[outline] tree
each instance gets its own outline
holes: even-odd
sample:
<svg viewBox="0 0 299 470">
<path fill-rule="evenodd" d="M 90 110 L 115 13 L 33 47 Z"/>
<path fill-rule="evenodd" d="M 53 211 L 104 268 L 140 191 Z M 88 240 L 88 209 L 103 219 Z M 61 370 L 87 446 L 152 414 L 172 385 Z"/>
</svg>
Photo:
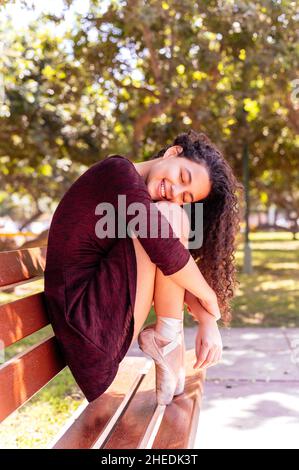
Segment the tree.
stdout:
<svg viewBox="0 0 299 470">
<path fill-rule="evenodd" d="M 274 0 L 226 2 L 213 0 L 199 2 L 171 0 L 161 2 L 134 0 L 119 2 L 111 1 L 105 11 L 102 2 L 92 0 L 86 14 L 78 14 L 75 23 L 58 34 L 47 29 L 49 25 L 58 27 L 66 23 L 63 12 L 59 17 L 47 13 L 29 27 L 25 35 L 13 30 L 6 41 L 7 53 L 1 61 L 1 68 L 5 76 L 6 99 L 0 122 L 0 163 L 6 182 L 5 190 L 31 191 L 37 199 L 42 195 L 57 199 L 70 183 L 83 169 L 110 153 L 123 153 L 136 160 L 147 158 L 173 139 L 179 133 L 190 128 L 206 132 L 222 151 L 240 179 L 242 172 L 241 158 L 245 134 L 250 152 L 251 191 L 258 187 L 266 188 L 263 179 L 266 171 L 272 168 L 283 173 L 296 164 L 298 151 L 298 114 L 291 98 L 292 86 L 298 67 L 298 31 L 296 24 L 298 3 Z M 271 187 L 272 192 L 279 193 L 280 188 Z M 244 109 L 248 117 L 244 126 Z"/>
</svg>

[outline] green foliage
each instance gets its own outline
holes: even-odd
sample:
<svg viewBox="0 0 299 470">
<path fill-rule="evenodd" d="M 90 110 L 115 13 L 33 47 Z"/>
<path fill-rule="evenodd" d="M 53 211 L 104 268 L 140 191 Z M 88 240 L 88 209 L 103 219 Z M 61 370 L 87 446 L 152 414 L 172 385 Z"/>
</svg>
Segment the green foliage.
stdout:
<svg viewBox="0 0 299 470">
<path fill-rule="evenodd" d="M 0 33 L 5 46 L 5 53 L 0 60 L 0 70 L 5 77 L 5 100 L 1 107 L 0 124 L 0 168 L 6 192 L 29 193 L 36 204 L 43 196 L 58 200 L 74 179 L 87 167 L 110 153 L 123 153 L 136 160 L 146 158 L 171 141 L 180 132 L 192 127 L 205 132 L 216 142 L 241 179 L 241 157 L 244 140 L 248 140 L 250 153 L 251 188 L 257 203 L 262 190 L 270 198 L 274 192 L 285 195 L 276 202 L 282 205 L 285 199 L 297 200 L 297 195 L 290 193 L 288 181 L 284 180 L 275 190 L 277 179 L 274 170 L 290 174 L 298 193 L 297 166 L 299 121 L 296 105 L 290 94 L 298 65 L 297 16 L 298 2 L 258 1 L 254 2 L 184 1 L 170 0 L 166 2 L 131 0 L 124 2 L 112 1 L 105 3 L 93 0 L 87 13 L 78 13 L 73 23 L 67 22 L 65 14 L 73 5 L 73 1 L 66 1 L 66 10 L 59 16 L 44 14 L 22 33 L 6 22 Z M 263 177 L 265 171 L 269 171 L 270 186 Z"/>
</svg>

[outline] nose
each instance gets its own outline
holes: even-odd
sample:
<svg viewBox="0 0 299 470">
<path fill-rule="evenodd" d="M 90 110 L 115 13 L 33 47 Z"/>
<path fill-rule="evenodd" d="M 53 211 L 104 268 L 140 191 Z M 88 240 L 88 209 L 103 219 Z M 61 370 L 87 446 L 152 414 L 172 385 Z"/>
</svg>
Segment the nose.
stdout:
<svg viewBox="0 0 299 470">
<path fill-rule="evenodd" d="M 173 200 L 177 201 L 177 198 L 178 200 L 180 195 L 183 191 L 183 189 L 181 185 L 176 185 L 172 184 L 171 187 L 171 195 Z"/>
</svg>

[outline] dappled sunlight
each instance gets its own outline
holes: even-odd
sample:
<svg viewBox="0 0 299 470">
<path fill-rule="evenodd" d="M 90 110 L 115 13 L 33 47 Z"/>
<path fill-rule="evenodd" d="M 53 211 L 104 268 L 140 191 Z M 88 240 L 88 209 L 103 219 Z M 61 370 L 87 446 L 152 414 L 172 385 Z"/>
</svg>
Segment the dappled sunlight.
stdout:
<svg viewBox="0 0 299 470">
<path fill-rule="evenodd" d="M 22 291 L 20 286 L 15 287 L 13 294 L 7 294 L 8 297 L 5 302 L 2 294 L 0 297 L 3 302 L 0 306 L 0 324 L 2 336 L 2 339 L 5 345 L 5 356 L 7 358 L 9 347 L 13 344 L 21 340 L 29 335 L 34 331 L 33 320 L 34 320 L 37 326 L 41 327 L 49 322 L 47 320 L 42 314 L 34 316 L 31 311 L 35 308 L 39 308 L 41 303 L 40 292 L 42 291 L 40 282 L 33 282 L 34 286 L 27 286 L 31 283 L 25 283 L 26 288 Z M 28 329 L 28 323 L 30 326 Z"/>
<path fill-rule="evenodd" d="M 83 396 L 77 385 L 71 382 L 70 375 L 69 370 L 63 372 L 56 377 L 26 405 L 12 413 L 1 425 L 0 438 L 2 448 L 44 448 L 50 439 L 54 437 L 60 430 L 63 422 L 65 422 L 84 400 Z M 73 393 L 66 394 L 66 386 L 72 387 Z M 58 398 L 58 390 L 64 391 L 64 396 Z M 55 389 L 57 391 L 51 393 Z"/>
<path fill-rule="evenodd" d="M 223 409 L 223 401 L 225 401 L 225 408 L 229 409 L 232 417 L 237 408 L 238 410 L 238 418 L 232 418 L 228 423 L 229 427 L 239 427 L 241 424 L 245 428 L 263 426 L 267 419 L 273 419 L 275 416 L 281 419 L 287 418 L 287 422 L 298 422 L 298 399 L 294 397 L 290 396 L 286 393 L 271 391 L 260 391 L 260 393 L 256 393 L 253 386 L 251 390 L 247 390 L 247 393 L 243 395 L 244 391 L 244 386 L 240 390 L 240 395 L 235 391 L 233 398 L 227 397 L 220 399 L 212 400 L 211 404 L 215 412 Z"/>
<path fill-rule="evenodd" d="M 267 290 L 265 291 L 274 290 L 284 290 L 282 289 L 291 290 L 296 289 L 297 283 L 295 280 L 291 279 L 286 279 L 282 280 L 278 279 L 276 280 L 267 281 L 259 283 L 259 288 L 262 290 Z"/>
<path fill-rule="evenodd" d="M 55 441 L 55 448 L 134 449 L 143 448 L 166 449 L 203 448 L 298 448 L 299 396 L 299 206 L 298 153 L 299 104 L 297 2 L 276 0 L 196 2 L 85 0 L 2 0 L 0 88 L 1 115 L 0 264 L 0 407 L 0 448 L 50 448 Z M 158 364 L 138 346 L 138 336 L 125 351 L 133 323 L 143 322 L 143 327 L 156 322 L 159 315 L 179 316 L 183 313 L 185 347 L 175 364 L 185 369 L 185 390 L 167 407 L 157 407 Z M 186 209 L 192 231 L 183 254 L 183 245 L 154 225 L 153 202 Z M 143 239 L 143 253 L 137 257 L 131 242 L 126 253 L 119 241 L 134 228 Z M 203 354 L 208 363 L 223 346 L 222 360 L 205 370 L 192 367 Z M 182 275 L 175 276 L 176 267 L 189 252 L 195 258 Z M 193 304 L 196 317 L 187 310 L 188 290 L 200 301 Z M 153 339 L 154 359 L 165 353 Z M 153 302 L 143 309 L 143 287 Z M 155 267 L 169 274 L 169 287 L 163 276 L 156 276 Z M 145 271 L 154 268 L 151 276 L 138 276 L 146 263 Z M 212 314 L 219 308 L 221 316 L 217 325 Z M 160 386 L 170 389 L 171 382 Z"/>
<path fill-rule="evenodd" d="M 292 270 L 298 270 L 299 268 L 299 262 L 295 263 L 297 262 L 290 263 L 292 262 L 268 262 L 267 265 L 268 268 L 274 270 L 284 270 L 288 269 Z"/>
<path fill-rule="evenodd" d="M 297 286 L 298 282 L 294 279 L 268 279 L 262 280 L 263 276 L 259 276 L 258 283 L 254 282 L 252 288 L 254 292 L 266 291 L 269 292 L 269 290 L 284 290 L 288 291 L 292 290 L 297 291 Z M 236 290 L 236 295 L 244 295 L 246 286 L 243 288 L 241 284 Z M 266 276 L 263 277 L 266 278 Z"/>
<path fill-rule="evenodd" d="M 4 303 L 12 302 L 13 301 L 38 292 L 42 292 L 44 289 L 44 279 L 40 279 L 32 281 L 17 286 L 12 289 L 8 289 L 8 292 L 0 291 L 0 305 Z"/>
<path fill-rule="evenodd" d="M 275 390 L 275 384 L 231 384 L 207 385 L 206 392 L 209 396 L 208 404 L 203 404 L 204 409 L 201 415 L 201 424 L 198 436 L 198 448 L 207 448 L 297 448 L 299 410 L 298 409 L 298 392 L 295 385 L 288 385 L 282 390 Z M 282 434 L 282 430 L 287 431 Z"/>
<path fill-rule="evenodd" d="M 252 340 L 256 340 L 261 336 L 257 334 L 252 332 L 248 332 L 246 333 L 240 334 L 240 339 L 250 340 L 254 341 Z"/>
<path fill-rule="evenodd" d="M 260 231 L 256 232 L 251 232 L 250 236 L 250 240 L 253 242 L 260 241 L 270 242 L 271 241 L 288 241 L 286 240 L 292 241 L 293 237 L 291 233 L 286 231 Z"/>
<path fill-rule="evenodd" d="M 1 332 L 2 336 L 2 340 L 4 341 L 6 347 L 11 344 L 15 343 L 19 339 L 23 337 L 24 323 L 22 318 L 16 314 L 15 304 L 11 302 L 11 303 L 5 306 L 1 307 L 1 312 L 4 317 L 5 314 L 5 327 Z"/>
<path fill-rule="evenodd" d="M 261 326 L 265 317 L 265 315 L 264 314 L 260 312 L 256 312 L 250 317 L 244 315 L 242 319 L 243 319 L 244 324 L 251 325 L 256 325 Z"/>
<path fill-rule="evenodd" d="M 233 366 L 236 362 L 236 360 L 238 360 L 243 357 L 247 358 L 249 353 L 245 350 L 235 349 L 236 350 L 231 350 L 225 354 L 221 361 L 221 367 L 226 366 Z M 266 358 L 266 352 L 260 351 L 255 351 L 255 358 L 257 359 Z"/>
<path fill-rule="evenodd" d="M 233 313 L 232 326 L 284 326 L 293 327 L 299 325 L 299 240 L 293 241 L 290 233 L 272 233 L 262 232 L 252 234 L 252 256 L 253 274 L 246 274 L 242 272 L 243 262 L 243 253 L 240 246 L 236 256 L 237 264 L 237 278 L 239 282 L 235 290 L 235 296 L 232 301 Z"/>
<path fill-rule="evenodd" d="M 49 336 L 54 333 L 51 323 L 43 328 L 36 332 L 13 344 L 5 349 L 5 360 L 9 360 L 14 356 L 23 352 L 29 347 L 27 346 L 32 346 L 38 342 L 43 340 Z"/>
<path fill-rule="evenodd" d="M 219 364 L 208 369 L 201 412 L 200 424 L 196 441 L 199 448 L 263 448 L 298 447 L 299 397 L 299 371 L 294 352 L 291 348 L 291 338 L 296 348 L 299 343 L 299 329 L 273 328 L 233 328 L 223 332 L 223 340 L 224 344 L 223 357 Z"/>
<path fill-rule="evenodd" d="M 276 251 L 277 251 L 281 250 L 282 246 L 282 242 L 285 250 L 294 251 L 298 250 L 299 248 L 299 241 L 283 241 L 267 242 L 266 244 L 266 240 L 264 243 L 254 242 L 251 245 L 254 250 Z"/>
</svg>

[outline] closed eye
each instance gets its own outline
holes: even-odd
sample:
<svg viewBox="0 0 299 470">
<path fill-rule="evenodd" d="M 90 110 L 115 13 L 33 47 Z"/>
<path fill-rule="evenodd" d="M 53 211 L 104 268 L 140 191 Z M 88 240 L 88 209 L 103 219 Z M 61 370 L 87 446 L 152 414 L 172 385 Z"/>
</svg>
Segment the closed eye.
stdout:
<svg viewBox="0 0 299 470">
<path fill-rule="evenodd" d="M 184 191 L 183 201 L 181 202 L 186 203 L 186 198 L 185 197 L 186 193 Z M 184 183 L 183 174 L 183 172 L 181 172 L 181 179 L 182 183 Z"/>
<path fill-rule="evenodd" d="M 189 194 L 191 201 L 188 202 L 192 202 L 194 201 L 194 197 L 193 197 L 192 193 L 189 193 Z M 182 170 L 180 174 L 182 183 L 184 183 L 183 173 Z M 190 184 L 192 180 L 191 176 L 191 174 L 188 169 L 189 175 L 189 180 Z M 185 196 L 184 198 L 184 202 L 183 200 L 184 203 L 188 201 L 185 200 Z M 185 195 L 185 193 L 183 194 Z"/>
</svg>

